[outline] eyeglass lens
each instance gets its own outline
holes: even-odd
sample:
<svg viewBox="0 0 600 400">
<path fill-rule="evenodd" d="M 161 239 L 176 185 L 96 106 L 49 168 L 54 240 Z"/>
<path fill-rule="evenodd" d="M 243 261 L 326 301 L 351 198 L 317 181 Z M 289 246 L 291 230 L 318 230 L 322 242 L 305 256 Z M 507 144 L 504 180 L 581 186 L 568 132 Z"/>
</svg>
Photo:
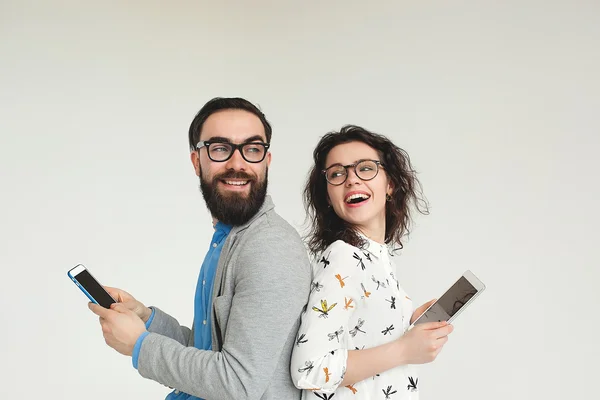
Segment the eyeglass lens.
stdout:
<svg viewBox="0 0 600 400">
<path fill-rule="evenodd" d="M 246 143 L 240 146 L 240 150 L 243 158 L 250 162 L 259 162 L 264 159 L 266 152 L 265 147 L 259 143 Z M 224 161 L 229 158 L 234 150 L 234 146 L 229 143 L 211 143 L 208 147 L 209 157 L 214 161 Z"/>
<path fill-rule="evenodd" d="M 366 160 L 362 161 L 355 166 L 355 172 L 358 177 L 362 180 L 370 180 L 374 178 L 377 174 L 378 170 L 378 165 L 374 161 Z M 326 170 L 326 176 L 327 180 L 332 184 L 336 185 L 341 184 L 345 181 L 348 173 L 346 167 L 339 165 Z M 347 167 L 351 168 L 352 166 Z"/>
</svg>

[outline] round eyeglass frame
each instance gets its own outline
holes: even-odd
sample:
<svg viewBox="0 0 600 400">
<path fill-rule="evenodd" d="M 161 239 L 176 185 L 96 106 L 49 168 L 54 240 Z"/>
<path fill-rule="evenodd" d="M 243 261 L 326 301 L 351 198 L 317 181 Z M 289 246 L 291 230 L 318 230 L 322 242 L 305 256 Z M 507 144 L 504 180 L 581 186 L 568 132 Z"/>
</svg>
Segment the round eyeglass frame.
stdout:
<svg viewBox="0 0 600 400">
<path fill-rule="evenodd" d="M 348 168 L 353 167 L 356 176 L 363 181 L 369 181 L 373 179 L 377 176 L 379 172 L 379 168 L 385 168 L 384 164 L 377 160 L 365 159 L 361 159 L 352 164 L 344 165 L 338 163 L 334 164 L 327 168 L 321 171 L 323 173 L 328 184 L 335 186 L 339 186 L 345 183 L 349 175 L 348 172 Z M 373 162 L 376 166 L 376 170 L 375 175 L 371 178 L 367 179 L 363 179 L 357 171 L 357 166 L 362 163 L 367 162 Z M 345 176 L 343 181 L 339 183 L 331 183 L 327 177 L 327 171 L 334 167 L 341 167 L 345 168 Z"/>
<path fill-rule="evenodd" d="M 207 154 L 210 160 L 214 162 L 225 162 L 229 160 L 233 155 L 236 150 L 238 150 L 243 159 L 247 162 L 252 163 L 258 163 L 263 162 L 270 146 L 270 143 L 258 142 L 249 142 L 238 144 L 228 142 L 216 141 L 199 141 L 196 146 L 196 150 L 199 151 L 203 147 L 207 147 Z M 210 145 L 217 144 L 226 145 L 230 146 L 232 149 L 228 157 L 222 160 L 217 160 L 212 158 L 210 154 Z M 263 155 L 261 159 L 256 161 L 248 160 L 244 154 L 244 147 L 249 146 L 255 146 L 258 145 L 264 147 L 264 151 Z"/>
</svg>

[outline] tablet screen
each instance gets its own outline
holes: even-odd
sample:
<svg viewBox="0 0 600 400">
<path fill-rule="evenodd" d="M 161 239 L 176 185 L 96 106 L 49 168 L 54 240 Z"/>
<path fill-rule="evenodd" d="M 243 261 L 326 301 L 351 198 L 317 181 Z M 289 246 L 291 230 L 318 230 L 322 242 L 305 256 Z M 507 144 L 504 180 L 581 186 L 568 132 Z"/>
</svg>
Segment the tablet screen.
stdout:
<svg viewBox="0 0 600 400">
<path fill-rule="evenodd" d="M 439 298 L 437 302 L 428 309 L 414 324 L 429 322 L 440 321 L 448 321 L 459 310 L 477 293 L 477 289 L 471 285 L 469 281 L 462 275 L 453 286 Z"/>
</svg>

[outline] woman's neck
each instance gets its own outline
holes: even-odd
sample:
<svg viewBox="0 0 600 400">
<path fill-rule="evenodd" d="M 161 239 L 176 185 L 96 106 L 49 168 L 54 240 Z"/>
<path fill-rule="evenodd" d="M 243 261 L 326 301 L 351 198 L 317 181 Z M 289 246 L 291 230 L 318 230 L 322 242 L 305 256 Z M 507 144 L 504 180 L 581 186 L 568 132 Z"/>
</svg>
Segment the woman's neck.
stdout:
<svg viewBox="0 0 600 400">
<path fill-rule="evenodd" d="M 356 228 L 358 232 L 369 239 L 374 241 L 380 244 L 385 244 L 385 223 L 382 227 L 371 227 L 357 226 Z"/>
</svg>

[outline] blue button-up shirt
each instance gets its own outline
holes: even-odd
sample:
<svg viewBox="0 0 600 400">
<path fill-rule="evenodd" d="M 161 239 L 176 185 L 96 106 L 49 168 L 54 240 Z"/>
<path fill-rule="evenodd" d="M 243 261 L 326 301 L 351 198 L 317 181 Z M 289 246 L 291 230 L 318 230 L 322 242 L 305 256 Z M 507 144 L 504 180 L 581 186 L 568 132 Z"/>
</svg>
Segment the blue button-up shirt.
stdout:
<svg viewBox="0 0 600 400">
<path fill-rule="evenodd" d="M 196 348 L 208 350 L 212 350 L 212 343 L 211 326 L 213 283 L 221 251 L 227 237 L 232 227 L 217 221 L 210 247 L 202 265 L 199 276 L 196 289 L 194 307 L 194 344 Z"/>
<path fill-rule="evenodd" d="M 200 271 L 196 288 L 194 304 L 194 347 L 205 350 L 212 350 L 211 320 L 212 312 L 212 298 L 214 278 L 222 248 L 232 227 L 221 222 L 217 222 L 210 246 L 204 260 Z M 200 400 L 200 399 L 185 393 L 175 390 L 166 397 L 166 400 Z M 142 335 L 138 340 L 134 349 L 133 356 L 133 364 L 137 369 L 137 360 L 141 343 L 146 335 Z M 148 327 L 152 321 L 154 314 L 154 310 L 146 325 Z"/>
</svg>

